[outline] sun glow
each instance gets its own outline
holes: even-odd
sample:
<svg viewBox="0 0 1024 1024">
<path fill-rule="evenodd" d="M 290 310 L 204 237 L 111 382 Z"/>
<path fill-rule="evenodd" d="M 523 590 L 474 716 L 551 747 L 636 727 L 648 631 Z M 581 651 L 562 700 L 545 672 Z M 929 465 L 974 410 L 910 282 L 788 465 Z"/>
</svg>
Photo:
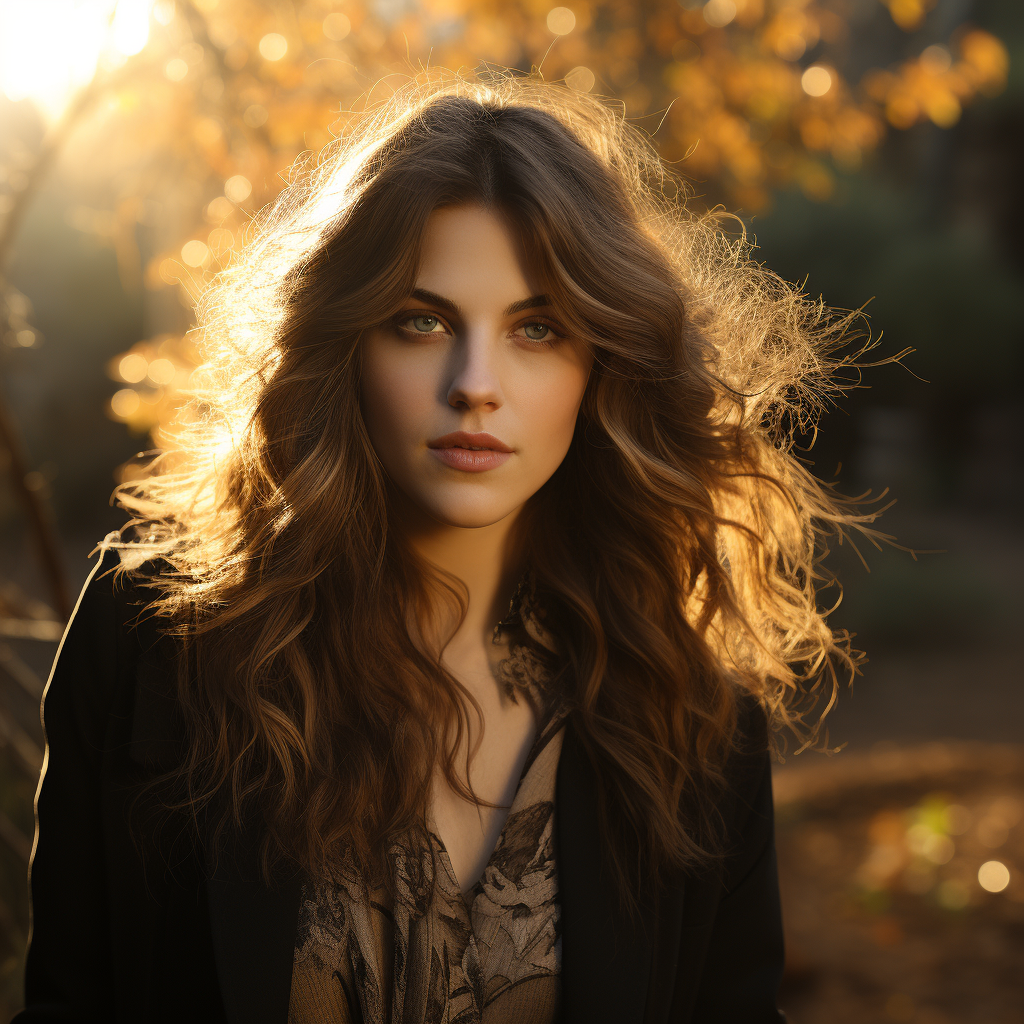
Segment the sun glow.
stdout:
<svg viewBox="0 0 1024 1024">
<path fill-rule="evenodd" d="M 113 67 L 142 50 L 148 41 L 152 0 L 0 0 L 0 90 L 12 101 L 31 100 L 50 121 L 59 117 L 72 95 L 91 80 L 100 61 Z"/>
</svg>

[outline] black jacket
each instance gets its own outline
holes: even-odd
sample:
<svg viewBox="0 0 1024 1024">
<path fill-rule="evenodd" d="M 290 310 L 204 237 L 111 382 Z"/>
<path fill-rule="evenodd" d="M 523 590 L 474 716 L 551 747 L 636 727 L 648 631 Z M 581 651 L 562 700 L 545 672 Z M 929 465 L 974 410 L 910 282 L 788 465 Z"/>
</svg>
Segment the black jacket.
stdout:
<svg viewBox="0 0 1024 1024">
<path fill-rule="evenodd" d="M 245 856 L 224 859 L 211 877 L 199 855 L 182 855 L 164 833 L 159 851 L 136 845 L 125 822 L 134 784 L 174 758 L 174 703 L 168 688 L 170 656 L 154 626 L 127 627 L 151 592 L 128 581 L 111 584 L 117 551 L 106 548 L 87 582 L 57 656 L 43 701 L 47 748 L 37 806 L 37 832 L 30 873 L 33 918 L 25 981 L 26 1006 L 13 1023 L 72 1022 L 286 1024 L 300 879 L 284 878 L 268 888 Z M 783 954 L 766 731 L 763 713 L 748 709 L 741 723 L 747 750 L 730 761 L 731 796 L 724 806 L 731 842 L 724 872 L 689 875 L 647 907 L 637 927 L 621 916 L 600 860 L 595 792 L 590 768 L 569 722 L 557 772 L 557 858 L 561 899 L 563 1024 L 765 1024 L 784 1020 L 775 1007 Z"/>
</svg>

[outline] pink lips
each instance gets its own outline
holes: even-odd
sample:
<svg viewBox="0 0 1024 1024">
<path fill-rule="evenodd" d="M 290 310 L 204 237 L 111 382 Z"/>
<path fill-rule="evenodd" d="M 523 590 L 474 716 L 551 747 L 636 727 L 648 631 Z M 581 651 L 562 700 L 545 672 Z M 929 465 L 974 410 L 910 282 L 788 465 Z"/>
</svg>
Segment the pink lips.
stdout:
<svg viewBox="0 0 1024 1024">
<path fill-rule="evenodd" d="M 501 466 L 515 450 L 489 433 L 470 433 L 458 430 L 428 442 L 428 447 L 436 458 L 452 468 L 469 472 L 481 472 Z"/>
</svg>

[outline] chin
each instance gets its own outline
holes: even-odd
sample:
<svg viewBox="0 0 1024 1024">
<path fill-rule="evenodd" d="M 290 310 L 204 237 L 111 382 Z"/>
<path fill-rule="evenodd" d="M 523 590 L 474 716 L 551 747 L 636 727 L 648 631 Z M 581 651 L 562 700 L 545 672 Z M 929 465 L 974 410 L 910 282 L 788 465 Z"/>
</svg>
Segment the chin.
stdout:
<svg viewBox="0 0 1024 1024">
<path fill-rule="evenodd" d="M 519 503 L 497 502 L 484 496 L 478 496 L 482 500 L 470 498 L 463 494 L 432 501 L 422 502 L 422 506 L 434 520 L 446 526 L 467 529 L 485 528 L 501 521 L 518 507 Z"/>
</svg>

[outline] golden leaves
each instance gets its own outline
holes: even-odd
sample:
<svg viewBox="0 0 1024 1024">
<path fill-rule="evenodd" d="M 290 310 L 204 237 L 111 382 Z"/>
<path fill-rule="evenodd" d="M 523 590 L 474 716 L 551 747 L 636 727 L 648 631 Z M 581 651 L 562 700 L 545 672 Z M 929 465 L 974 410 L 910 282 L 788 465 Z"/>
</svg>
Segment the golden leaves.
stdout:
<svg viewBox="0 0 1024 1024">
<path fill-rule="evenodd" d="M 180 287 L 183 303 L 198 296 L 214 273 L 228 265 L 251 214 L 272 199 L 285 180 L 282 173 L 301 153 L 314 154 L 343 128 L 348 110 L 424 65 L 472 69 L 488 62 L 527 71 L 539 65 L 545 78 L 623 101 L 627 117 L 645 117 L 659 147 L 705 193 L 750 213 L 766 206 L 774 190 L 793 183 L 814 199 L 826 200 L 835 190 L 836 171 L 854 172 L 889 131 L 928 121 L 944 128 L 958 121 L 966 104 L 1004 88 L 1008 69 L 1007 50 L 994 35 L 964 26 L 943 45 L 924 46 L 918 57 L 850 81 L 840 71 L 860 29 L 827 0 L 652 0 L 641 8 L 631 0 L 424 0 L 414 6 L 358 0 L 300 0 L 285 6 L 255 5 L 244 0 L 158 4 L 145 50 L 151 78 L 134 82 L 117 109 L 123 128 L 107 158 L 111 177 L 148 157 L 169 224 L 193 218 L 186 234 L 169 238 L 143 274 L 147 288 Z M 123 379 L 117 416 L 138 428 L 154 408 L 150 393 Z M 932 0 L 882 0 L 898 28 L 912 33 L 933 5 Z"/>
<path fill-rule="evenodd" d="M 1005 85 L 1008 68 L 1008 55 L 1002 43 L 992 35 L 979 29 L 970 29 L 958 39 L 959 59 L 955 61 L 949 49 L 938 45 L 928 46 L 917 59 L 906 62 L 895 71 L 875 71 L 866 76 L 863 85 L 867 94 L 884 107 L 886 119 L 894 128 L 905 129 L 921 121 L 930 120 L 940 127 L 949 128 L 959 120 L 963 106 L 979 94 L 992 95 L 999 92 Z"/>
<path fill-rule="evenodd" d="M 920 27 L 927 13 L 935 4 L 935 0 L 883 0 L 887 7 L 894 22 L 907 32 L 912 31 Z"/>
<path fill-rule="evenodd" d="M 174 335 L 162 335 L 155 338 L 137 343 L 129 351 L 114 358 L 107 366 L 108 377 L 122 385 L 111 397 L 107 410 L 110 417 L 125 424 L 136 434 L 154 431 L 170 421 L 182 402 L 182 389 L 187 387 L 196 359 L 195 353 L 184 338 Z"/>
<path fill-rule="evenodd" d="M 411 10 L 401 5 L 309 0 L 292 5 L 292 15 L 237 0 L 220 0 L 215 4 L 162 6 L 147 48 L 165 47 L 158 58 L 164 89 L 138 91 L 131 117 L 145 126 L 140 144 L 172 153 L 189 166 L 186 177 L 248 182 L 250 209 L 267 202 L 281 183 L 280 170 L 304 149 L 318 150 L 341 124 L 337 116 L 388 70 L 421 62 L 468 68 L 484 61 L 527 68 L 544 58 L 543 75 L 573 88 L 621 97 L 628 116 L 665 115 L 655 137 L 669 159 L 686 158 L 681 170 L 712 186 L 724 200 L 765 201 L 773 188 L 795 181 L 811 195 L 826 196 L 831 163 L 846 171 L 855 170 L 890 128 L 906 128 L 925 119 L 947 128 L 975 96 L 993 94 L 1005 85 L 1008 61 L 1004 45 L 981 29 L 964 30 L 946 46 L 931 45 L 900 67 L 874 70 L 860 82 L 847 82 L 827 56 L 829 46 L 842 46 L 853 30 L 836 7 L 817 0 L 654 0 L 642 9 L 624 0 L 556 4 L 548 0 L 428 0 Z M 928 12 L 931 0 L 884 0 L 895 22 L 909 31 Z M 221 236 L 215 246 L 199 238 L 211 253 L 230 253 Z M 162 286 L 170 271 L 147 275 Z"/>
</svg>

